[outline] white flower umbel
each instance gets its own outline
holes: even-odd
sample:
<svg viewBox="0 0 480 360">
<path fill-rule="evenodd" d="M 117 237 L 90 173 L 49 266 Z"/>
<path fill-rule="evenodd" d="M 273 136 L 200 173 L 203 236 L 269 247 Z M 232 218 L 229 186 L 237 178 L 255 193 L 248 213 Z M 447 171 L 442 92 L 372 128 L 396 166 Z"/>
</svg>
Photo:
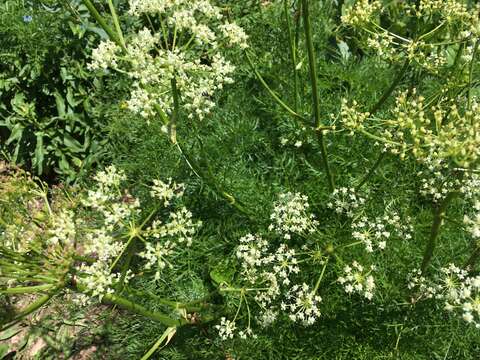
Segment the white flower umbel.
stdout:
<svg viewBox="0 0 480 360">
<path fill-rule="evenodd" d="M 428 279 L 423 275 L 420 269 L 414 269 L 407 275 L 407 288 L 414 293 L 411 300 L 412 303 L 415 303 L 422 299 L 430 299 L 434 298 L 438 290 L 436 286 Z"/>
<path fill-rule="evenodd" d="M 201 224 L 200 220 L 195 222 L 192 219 L 192 213 L 184 207 L 179 210 L 170 213 L 169 220 L 165 225 L 154 230 L 162 237 L 168 236 L 174 238 L 175 238 L 178 243 L 185 243 L 186 246 L 191 246 L 192 240 L 195 233 L 197 229 Z"/>
<path fill-rule="evenodd" d="M 60 244 L 64 246 L 73 245 L 76 233 L 76 229 L 74 221 L 74 215 L 72 211 L 62 211 L 58 214 L 54 214 L 52 217 L 52 228 L 48 233 L 52 236 L 46 241 L 52 245 L 56 245 Z"/>
<path fill-rule="evenodd" d="M 185 186 L 182 184 L 176 184 L 170 177 L 166 183 L 161 180 L 157 179 L 153 180 L 154 185 L 151 187 L 150 195 L 159 199 L 162 201 L 164 206 L 169 206 L 171 202 L 175 199 L 182 197 L 184 190 Z"/>
<path fill-rule="evenodd" d="M 218 331 L 221 339 L 224 340 L 232 339 L 233 338 L 235 334 L 236 326 L 235 322 L 229 320 L 224 317 L 223 316 L 220 320 L 220 324 L 216 325 L 215 327 Z"/>
<path fill-rule="evenodd" d="M 85 247 L 84 249 L 85 253 L 93 256 L 101 262 L 107 262 L 112 259 L 116 257 L 122 252 L 124 248 L 124 244 L 118 241 L 112 236 L 108 233 L 106 229 L 94 229 L 94 230 L 85 234 Z"/>
<path fill-rule="evenodd" d="M 207 0 L 179 0 L 171 1 L 149 0 L 129 0 L 130 14 L 142 20 L 146 16 L 157 19 L 158 24 L 155 30 L 144 28 L 125 36 L 126 42 L 125 48 L 118 47 L 110 41 L 104 41 L 92 53 L 91 69 L 105 69 L 109 68 L 128 74 L 133 81 L 131 95 L 126 105 L 129 109 L 148 119 L 152 118 L 160 111 L 167 115 L 173 112 L 175 87 L 178 91 L 179 97 L 188 117 L 202 119 L 209 114 L 215 105 L 213 95 L 225 85 L 234 82 L 231 76 L 235 68 L 225 57 L 225 52 L 232 49 L 243 49 L 247 47 L 247 35 L 237 24 L 227 21 L 219 8 L 213 5 Z"/>
<path fill-rule="evenodd" d="M 172 264 L 168 262 L 166 258 L 172 254 L 174 250 L 175 244 L 169 241 L 164 242 L 166 243 L 156 243 L 155 246 L 147 242 L 145 251 L 139 253 L 138 255 L 146 260 L 144 267 L 148 270 L 155 268 L 157 269 L 155 273 L 154 279 L 159 281 L 160 277 L 160 272 L 167 266 L 171 268 Z"/>
<path fill-rule="evenodd" d="M 326 205 L 332 209 L 338 214 L 343 214 L 349 217 L 353 217 L 357 211 L 361 209 L 365 202 L 365 199 L 356 193 L 354 188 L 341 187 L 334 190 L 331 196 L 331 201 Z"/>
<path fill-rule="evenodd" d="M 372 1 L 368 0 L 357 0 L 352 7 L 346 7 L 344 15 L 342 15 L 341 20 L 344 24 L 347 24 L 353 26 L 362 26 L 372 21 L 374 17 L 380 13 L 382 9 L 382 5 L 380 1 L 376 0 Z"/>
<path fill-rule="evenodd" d="M 258 275 L 257 269 L 260 268 L 272 260 L 267 258 L 268 248 L 268 242 L 260 237 L 252 234 L 248 234 L 238 240 L 241 242 L 237 249 L 236 256 L 239 260 L 241 264 L 243 274 L 248 281 L 255 282 Z"/>
<path fill-rule="evenodd" d="M 107 263 L 101 261 L 97 261 L 91 265 L 85 265 L 80 268 L 80 271 L 82 271 L 83 275 L 81 279 L 81 283 L 86 287 L 89 292 L 90 296 L 97 297 L 101 301 L 105 294 L 110 294 L 114 292 L 113 288 L 120 278 L 120 274 L 112 273 L 111 272 Z"/>
<path fill-rule="evenodd" d="M 110 67 L 117 67 L 116 57 L 117 59 L 117 53 L 120 49 L 118 45 L 116 45 L 113 41 L 107 40 L 100 43 L 99 47 L 92 51 L 92 63 L 87 65 L 88 69 L 93 70 L 104 69 L 104 70 Z"/>
<path fill-rule="evenodd" d="M 375 269 L 372 265 L 368 271 L 361 265 L 357 262 L 353 261 L 352 265 L 346 265 L 343 270 L 343 275 L 336 280 L 344 287 L 344 291 L 348 294 L 357 294 L 364 297 L 369 300 L 372 300 L 374 293 L 375 287 L 375 283 L 374 278 L 370 273 Z"/>
<path fill-rule="evenodd" d="M 289 318 L 295 322 L 300 322 L 304 325 L 312 325 L 320 315 L 319 304 L 322 300 L 322 298 L 314 293 L 307 284 L 303 283 L 302 285 L 294 285 L 287 294 L 285 300 L 281 305 L 281 310 L 287 312 Z"/>
<path fill-rule="evenodd" d="M 474 325 L 480 329 L 480 275 L 470 276 L 468 272 L 458 267 L 453 264 L 449 264 L 448 267 L 442 268 L 433 281 L 435 288 L 435 299 L 443 300 L 445 310 L 451 312 L 459 312 L 463 320 Z"/>
<path fill-rule="evenodd" d="M 460 268 L 453 264 L 449 264 L 447 267 L 441 268 L 439 272 L 428 279 L 421 275 L 419 270 L 413 278 L 408 285 L 409 289 L 414 289 L 418 300 L 422 297 L 426 299 L 434 299 L 442 301 L 444 305 L 444 309 L 449 312 L 461 314 L 463 320 L 474 325 L 480 329 L 480 276 L 476 275 L 471 275 L 465 270 Z"/>
<path fill-rule="evenodd" d="M 284 285 L 290 285 L 290 275 L 299 273 L 300 269 L 298 265 L 298 262 L 295 256 L 295 249 L 289 249 L 286 244 L 281 244 L 277 250 L 274 254 L 274 261 L 273 270 L 275 274 Z"/>
<path fill-rule="evenodd" d="M 82 252 L 96 261 L 92 263 L 83 264 L 80 270 L 81 275 L 78 280 L 84 284 L 93 297 L 101 298 L 102 294 L 112 292 L 113 284 L 122 278 L 111 271 L 117 271 L 116 264 L 130 242 L 136 239 L 144 244 L 144 250 L 137 254 L 144 260 L 144 269 L 148 271 L 154 270 L 154 280 L 159 280 L 161 271 L 167 267 L 173 267 L 169 259 L 180 246 L 187 247 L 191 245 L 195 233 L 202 222 L 192 220 L 192 213 L 184 207 L 177 209 L 173 208 L 169 215 L 163 219 L 155 218 L 158 208 L 144 219 L 141 215 L 141 205 L 139 200 L 131 195 L 122 187 L 122 183 L 126 178 L 123 172 L 118 170 L 114 167 L 110 167 L 100 172 L 94 178 L 96 182 L 96 190 L 88 192 L 83 203 L 93 216 L 91 220 L 85 222 L 85 227 L 82 231 Z M 162 207 L 170 206 L 174 199 L 180 198 L 183 193 L 184 185 L 177 185 L 170 179 L 166 182 L 156 180 L 151 191 L 152 197 L 159 200 Z M 93 221 L 93 229 L 87 228 L 88 223 Z"/>
<path fill-rule="evenodd" d="M 285 193 L 281 193 L 277 202 L 275 203 L 273 211 L 270 217 L 272 222 L 268 230 L 273 230 L 282 235 L 286 239 L 290 239 L 293 234 L 304 235 L 312 233 L 316 230 L 318 223 L 314 215 L 309 213 L 309 208 L 308 197 L 299 193 L 294 193 L 289 192 Z"/>
<path fill-rule="evenodd" d="M 353 238 L 362 242 L 365 246 L 367 252 L 372 252 L 375 250 L 384 250 L 387 246 L 387 242 L 392 238 L 399 238 L 402 240 L 410 240 L 412 237 L 412 226 L 407 222 L 406 224 L 402 223 L 399 215 L 394 212 L 393 213 L 384 215 L 373 220 L 365 216 L 362 217 L 352 223 L 352 234 Z"/>
</svg>

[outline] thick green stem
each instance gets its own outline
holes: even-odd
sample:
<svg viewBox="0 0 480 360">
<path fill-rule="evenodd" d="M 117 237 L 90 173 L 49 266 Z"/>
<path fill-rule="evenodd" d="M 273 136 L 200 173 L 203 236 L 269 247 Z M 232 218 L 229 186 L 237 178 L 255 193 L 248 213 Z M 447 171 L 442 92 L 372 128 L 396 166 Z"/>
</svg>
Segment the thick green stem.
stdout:
<svg viewBox="0 0 480 360">
<path fill-rule="evenodd" d="M 117 35 L 122 47 L 124 48 L 126 47 L 122 31 L 120 25 L 119 19 L 116 13 L 115 7 L 114 6 L 112 0 L 107 0 L 112 17 L 117 34 Z"/>
<path fill-rule="evenodd" d="M 173 96 L 174 107 L 173 111 L 172 116 L 168 124 L 169 133 L 170 139 L 173 144 L 177 144 L 176 133 L 176 129 L 178 118 L 179 120 L 180 112 L 179 93 L 177 87 L 177 83 L 175 78 L 172 78 L 171 83 L 172 92 Z"/>
<path fill-rule="evenodd" d="M 186 319 L 174 319 L 165 314 L 158 312 L 151 311 L 140 305 L 119 295 L 113 294 L 105 294 L 102 298 L 102 303 L 115 305 L 130 312 L 138 314 L 159 322 L 167 326 L 171 326 L 175 327 L 185 325 L 190 323 Z M 88 293 L 86 287 L 80 283 L 77 283 L 74 290 L 84 293 Z"/>
<path fill-rule="evenodd" d="M 105 303 L 116 305 L 119 307 L 132 312 L 149 318 L 170 327 L 175 327 L 185 325 L 190 323 L 186 319 L 173 319 L 166 315 L 158 312 L 153 312 L 134 302 L 120 296 L 113 294 L 105 294 L 102 299 L 102 302 Z"/>
<path fill-rule="evenodd" d="M 291 19 L 289 13 L 288 4 L 288 0 L 284 0 L 283 4 L 284 6 L 284 13 L 287 26 L 288 37 L 291 62 L 293 79 L 294 81 L 294 111 L 297 112 L 298 110 L 298 75 L 296 67 L 297 66 L 296 53 L 296 43 L 292 31 Z"/>
<path fill-rule="evenodd" d="M 440 229 L 443 222 L 443 218 L 448 206 L 458 193 L 456 192 L 450 192 L 440 204 L 435 208 L 434 213 L 434 217 L 431 229 L 430 237 L 425 250 L 422 262 L 421 268 L 421 272 L 424 274 L 433 256 L 439 234 L 440 234 Z"/>
<path fill-rule="evenodd" d="M 106 22 L 104 18 L 98 12 L 93 4 L 90 0 L 82 0 L 84 4 L 92 15 L 107 34 L 111 40 L 115 42 L 125 50 L 125 46 L 122 43 L 122 42 L 117 35 L 112 29 Z"/>
<path fill-rule="evenodd" d="M 54 288 L 53 290 L 39 298 L 26 307 L 15 315 L 13 319 L 12 319 L 6 324 L 0 328 L 0 332 L 4 331 L 17 323 L 27 316 L 31 314 L 39 309 L 47 303 L 53 296 L 57 294 L 58 291 L 64 287 L 63 283 Z"/>
<path fill-rule="evenodd" d="M 313 104 L 313 113 L 315 121 L 315 129 L 317 134 L 317 138 L 320 145 L 321 154 L 323 161 L 330 191 L 333 191 L 335 187 L 333 178 L 328 161 L 328 156 L 321 126 L 320 104 L 318 90 L 318 83 L 316 67 L 316 62 L 311 27 L 309 5 L 309 0 L 302 0 L 302 11 L 306 41 L 309 62 L 310 74 L 310 78 Z"/>
<path fill-rule="evenodd" d="M 42 285 L 34 286 L 20 287 L 8 288 L 4 289 L 0 289 L 0 294 L 28 294 L 40 292 L 44 291 L 49 290 L 55 287 L 55 285 L 53 284 L 46 284 Z"/>
</svg>

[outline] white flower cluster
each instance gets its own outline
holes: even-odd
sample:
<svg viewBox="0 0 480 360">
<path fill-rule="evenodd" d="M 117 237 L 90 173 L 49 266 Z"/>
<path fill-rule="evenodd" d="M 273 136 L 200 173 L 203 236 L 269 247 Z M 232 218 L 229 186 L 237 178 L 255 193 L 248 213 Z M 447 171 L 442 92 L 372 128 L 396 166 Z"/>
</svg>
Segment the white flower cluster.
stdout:
<svg viewBox="0 0 480 360">
<path fill-rule="evenodd" d="M 172 254 L 174 247 L 174 243 L 167 241 L 164 243 L 157 242 L 154 246 L 153 244 L 147 242 L 145 251 L 139 253 L 138 255 L 146 260 L 145 269 L 149 270 L 156 265 L 156 271 L 154 277 L 155 281 L 160 279 L 160 272 L 167 266 L 172 268 L 172 264 L 170 264 L 166 258 Z"/>
<path fill-rule="evenodd" d="M 314 215 L 308 213 L 309 208 L 308 197 L 299 193 L 294 193 L 288 192 L 286 193 L 280 193 L 278 201 L 274 204 L 274 208 L 270 218 L 272 222 L 269 227 L 270 231 L 275 231 L 280 234 L 286 239 L 291 239 L 293 234 L 302 235 L 314 232 L 318 223 Z"/>
<path fill-rule="evenodd" d="M 107 262 L 98 261 L 90 265 L 82 265 L 79 270 L 85 275 L 82 277 L 81 282 L 86 288 L 92 298 L 98 297 L 100 302 L 105 295 L 114 293 L 114 286 L 120 280 L 121 276 L 119 273 L 112 273 L 108 266 Z M 129 271 L 124 280 L 126 283 L 133 276 Z"/>
<path fill-rule="evenodd" d="M 145 28 L 128 37 L 124 48 L 109 41 L 103 42 L 92 52 L 91 70 L 111 68 L 128 74 L 133 80 L 131 95 L 127 103 L 128 108 L 146 118 L 154 117 L 159 110 L 170 115 L 173 111 L 174 86 L 178 90 L 182 103 L 189 117 L 204 118 L 215 105 L 212 96 L 225 85 L 233 82 L 231 75 L 236 68 L 223 57 L 222 51 L 229 47 L 246 48 L 248 37 L 237 24 L 226 22 L 219 8 L 213 5 L 207 0 L 177 0 L 173 1 L 157 0 L 130 0 L 130 14 L 139 17 L 144 15 L 153 16 L 160 21 L 159 29 L 153 32 L 149 29 Z"/>
<path fill-rule="evenodd" d="M 256 320 L 261 326 L 267 326 L 271 324 L 281 315 L 285 315 L 293 321 L 299 322 L 306 326 L 313 324 L 320 315 L 318 306 L 321 301 L 321 297 L 305 283 L 295 284 L 294 279 L 300 271 L 299 263 L 296 252 L 285 244 L 272 247 L 265 239 L 257 235 L 248 234 L 240 239 L 240 244 L 237 249 L 236 256 L 241 266 L 241 281 L 247 290 L 243 293 L 245 303 L 251 297 L 252 302 L 258 306 L 259 310 Z M 231 329 L 236 319 L 231 322 L 222 321 L 217 327 L 222 338 L 232 338 L 235 328 Z M 251 332 L 250 325 L 250 314 L 252 310 L 248 309 L 248 327 L 238 333 L 240 337 L 250 336 Z"/>
<path fill-rule="evenodd" d="M 74 215 L 72 211 L 67 210 L 61 212 L 52 218 L 52 229 L 49 230 L 49 234 L 52 236 L 46 241 L 50 244 L 55 246 L 59 244 L 64 245 L 73 245 L 76 235 L 76 231 L 74 219 Z"/>
<path fill-rule="evenodd" d="M 158 219 L 153 219 L 149 225 L 144 228 L 137 228 L 135 224 L 140 223 L 140 201 L 126 192 L 122 192 L 122 183 L 126 178 L 124 173 L 112 166 L 103 171 L 98 172 L 94 178 L 97 182 L 95 191 L 88 192 L 83 204 L 98 214 L 93 229 L 83 229 L 83 253 L 97 260 L 92 264 L 83 264 L 80 269 L 82 273 L 80 281 L 90 292 L 93 297 L 98 296 L 101 300 L 102 294 L 113 292 L 113 286 L 121 278 L 119 274 L 113 273 L 113 266 L 125 249 L 125 244 L 121 238 L 131 238 L 141 235 L 146 249 L 137 255 L 146 260 L 144 267 L 147 270 L 155 269 L 155 280 L 160 279 L 160 273 L 166 266 L 171 267 L 168 258 L 179 245 L 190 246 L 195 232 L 201 223 L 192 221 L 192 213 L 184 207 L 170 212 L 167 221 L 163 222 Z M 184 187 L 182 183 L 178 185 L 169 179 L 166 183 L 160 180 L 155 180 L 151 190 L 152 197 L 159 199 L 164 207 L 169 206 L 172 200 L 182 196 Z M 130 276 L 125 276 L 123 281 L 128 281 Z"/>
<path fill-rule="evenodd" d="M 94 70 L 101 69 L 105 70 L 111 67 L 117 67 L 117 53 L 119 49 L 117 45 L 111 40 L 107 40 L 100 43 L 98 47 L 92 51 L 92 62 L 87 65 L 88 70 Z"/>
<path fill-rule="evenodd" d="M 314 293 L 307 284 L 303 283 L 302 285 L 294 285 L 288 292 L 285 297 L 285 302 L 281 303 L 280 307 L 282 311 L 288 311 L 290 320 L 303 323 L 305 325 L 312 325 L 321 314 L 318 306 L 322 299 L 322 298 Z"/>
<path fill-rule="evenodd" d="M 429 280 L 424 277 L 417 270 L 417 275 L 410 279 L 408 287 L 417 291 L 417 300 L 422 297 L 429 299 L 435 299 L 443 301 L 447 311 L 459 311 L 466 322 L 474 324 L 478 328 L 480 328 L 480 276 L 470 276 L 466 270 L 461 269 L 453 264 L 449 264 L 449 266 L 441 269 L 437 276 L 435 276 L 433 280 Z"/>
<path fill-rule="evenodd" d="M 104 228 L 99 229 L 95 229 L 85 234 L 84 251 L 86 254 L 90 254 L 103 263 L 109 263 L 110 259 L 115 258 L 123 251 L 124 247 L 123 243 L 116 241 L 114 237 Z"/>
<path fill-rule="evenodd" d="M 331 196 L 331 201 L 326 205 L 331 209 L 332 209 L 338 214 L 343 214 L 351 218 L 353 217 L 356 211 L 358 211 L 365 202 L 365 199 L 356 193 L 354 188 L 341 187 L 334 190 Z"/>
<path fill-rule="evenodd" d="M 412 226 L 402 223 L 400 216 L 394 212 L 393 213 L 385 215 L 372 220 L 365 216 L 362 217 L 352 223 L 352 234 L 353 238 L 364 243 L 366 251 L 370 253 L 377 249 L 382 251 L 386 248 L 388 240 L 393 237 L 400 238 L 403 240 L 408 240 L 412 238 Z"/>
<path fill-rule="evenodd" d="M 344 287 L 344 291 L 348 294 L 357 294 L 364 297 L 369 300 L 372 300 L 374 293 L 375 287 L 375 283 L 374 278 L 370 273 L 376 269 L 372 265 L 368 271 L 360 264 L 356 261 L 353 261 L 352 265 L 346 265 L 343 270 L 343 275 L 336 280 Z"/>
<path fill-rule="evenodd" d="M 421 194 L 436 203 L 444 199 L 450 192 L 457 192 L 463 194 L 465 198 L 470 199 L 478 198 L 480 186 L 480 177 L 477 173 L 465 171 L 458 168 L 452 168 L 446 160 L 438 159 L 434 159 L 429 155 L 422 163 L 423 169 L 417 173 L 421 183 L 420 190 Z"/>
<path fill-rule="evenodd" d="M 412 303 L 417 303 L 421 298 L 429 299 L 433 298 L 436 292 L 436 289 L 428 280 L 422 273 L 420 269 L 414 269 L 407 275 L 407 288 L 415 292 L 414 297 L 411 298 Z"/>
<path fill-rule="evenodd" d="M 151 197 L 155 197 L 163 201 L 165 207 L 170 205 L 171 201 L 177 198 L 183 197 L 184 189 L 185 188 L 183 184 L 176 184 L 174 181 L 173 183 L 171 178 L 169 178 L 166 183 L 161 180 L 157 179 L 152 180 L 154 184 L 150 193 Z"/>
<path fill-rule="evenodd" d="M 219 331 L 219 335 L 222 340 L 232 339 L 234 336 L 236 328 L 236 325 L 234 321 L 229 320 L 224 317 L 223 316 L 220 320 L 220 324 L 216 325 L 215 328 Z"/>
</svg>

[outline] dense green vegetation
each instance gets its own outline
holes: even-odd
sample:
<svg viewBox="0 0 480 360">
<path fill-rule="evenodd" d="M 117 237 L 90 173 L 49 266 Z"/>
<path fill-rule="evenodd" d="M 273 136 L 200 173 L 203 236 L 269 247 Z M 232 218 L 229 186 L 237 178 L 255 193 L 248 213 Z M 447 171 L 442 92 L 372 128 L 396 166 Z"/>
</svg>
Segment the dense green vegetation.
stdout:
<svg viewBox="0 0 480 360">
<path fill-rule="evenodd" d="M 0 14 L 0 257 L 0 359 L 344 359 L 476 359 L 480 357 L 480 288 L 478 275 L 479 205 L 478 157 L 480 121 L 477 102 L 479 9 L 469 1 L 308 1 L 213 1 L 223 18 L 194 13 L 214 30 L 220 46 L 192 41 L 196 32 L 168 22 L 168 11 L 159 14 L 130 10 L 149 1 L 5 1 Z M 238 24 L 249 39 L 222 37 L 222 20 Z M 214 53 L 235 65 L 235 71 L 218 76 Z M 176 45 L 186 56 L 171 65 L 162 56 Z M 149 36 L 139 35 L 145 26 L 158 31 L 157 47 L 148 48 Z M 99 263 L 111 284 L 91 277 L 95 265 Z M 149 244 L 162 244 L 163 256 L 147 256 Z M 303 284 L 308 287 L 302 306 L 293 302 Z M 155 100 L 133 102 L 139 88 Z M 262 319 L 268 307 L 277 313 L 272 323 Z M 141 58 L 161 74 L 156 80 Z M 256 294 L 268 294 L 272 300 L 253 298 Z M 187 9 L 204 0 L 182 4 Z M 278 285 L 279 295 L 268 291 Z"/>
</svg>

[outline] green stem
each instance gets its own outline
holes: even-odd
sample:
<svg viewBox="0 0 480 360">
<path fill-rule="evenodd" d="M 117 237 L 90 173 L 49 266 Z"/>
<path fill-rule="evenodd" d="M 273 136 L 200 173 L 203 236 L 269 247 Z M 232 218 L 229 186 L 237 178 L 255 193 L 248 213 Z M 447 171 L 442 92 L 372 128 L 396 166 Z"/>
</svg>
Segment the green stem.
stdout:
<svg viewBox="0 0 480 360">
<path fill-rule="evenodd" d="M 296 51 L 295 40 L 293 36 L 290 15 L 289 17 L 288 0 L 284 0 L 283 4 L 284 6 L 284 13 L 287 26 L 289 45 L 292 69 L 294 84 L 294 107 L 293 109 L 296 113 L 298 110 L 298 99 L 297 95 L 298 91 L 298 76 L 296 66 L 297 66 L 296 62 Z"/>
<path fill-rule="evenodd" d="M 302 6 L 303 10 L 302 12 L 306 39 L 310 73 L 310 78 L 312 94 L 314 119 L 315 119 L 315 129 L 317 134 L 317 138 L 320 145 L 321 154 L 323 161 L 330 191 L 333 191 L 335 187 L 333 176 L 330 169 L 327 152 L 322 130 L 321 129 L 320 101 L 319 100 L 316 64 L 311 27 L 309 5 L 309 0 L 302 0 Z"/>
<path fill-rule="evenodd" d="M 248 53 L 245 53 L 247 61 L 257 78 L 273 99 L 288 113 L 295 118 L 308 125 L 311 126 L 306 119 L 295 111 L 284 102 L 280 98 L 268 85 L 258 71 L 255 66 Z"/>
<path fill-rule="evenodd" d="M 116 288 L 117 292 L 121 293 L 124 287 L 125 283 L 125 279 L 128 271 L 130 267 L 131 261 L 133 257 L 134 253 L 134 247 L 130 246 L 127 253 L 126 257 L 120 271 L 121 275 L 118 283 Z"/>
<path fill-rule="evenodd" d="M 168 127 L 170 139 L 173 144 L 177 144 L 176 134 L 176 130 L 177 122 L 179 118 L 180 107 L 179 100 L 179 95 L 177 87 L 177 85 L 175 77 L 171 79 L 171 85 L 173 96 L 174 107 L 172 116 L 168 124 Z"/>
<path fill-rule="evenodd" d="M 317 292 L 324 275 L 328 262 L 329 259 L 327 258 L 323 267 L 320 275 L 316 283 L 315 287 L 313 291 L 313 293 L 315 293 Z"/>
<path fill-rule="evenodd" d="M 458 193 L 456 192 L 450 192 L 442 202 L 438 205 L 434 211 L 434 217 L 429 240 L 425 249 L 422 262 L 421 268 L 421 272 L 424 274 L 433 256 L 440 230 L 443 220 L 444 215 L 448 206 L 454 198 Z"/>
<path fill-rule="evenodd" d="M 102 299 L 102 302 L 105 303 L 116 305 L 121 308 L 146 317 L 159 322 L 167 326 L 172 327 L 176 327 L 185 325 L 190 323 L 184 319 L 173 319 L 166 315 L 162 313 L 158 312 L 153 312 L 138 304 L 123 297 L 113 294 L 105 294 Z"/>
<path fill-rule="evenodd" d="M 162 335 L 155 343 L 150 349 L 140 360 L 148 360 L 157 350 L 163 342 L 165 342 L 164 346 L 162 348 L 167 345 L 171 338 L 172 338 L 176 331 L 176 327 L 168 327 Z"/>
<path fill-rule="evenodd" d="M 202 299 L 188 303 L 183 303 L 171 300 L 165 299 L 161 297 L 151 293 L 148 291 L 142 291 L 133 289 L 129 287 L 124 290 L 129 293 L 133 294 L 137 296 L 143 297 L 147 296 L 159 303 L 170 307 L 174 309 L 184 309 L 188 311 L 194 312 L 198 312 L 208 307 L 208 304 L 205 304 L 205 301 L 207 298 Z M 199 304 L 198 307 L 194 305 Z"/>
<path fill-rule="evenodd" d="M 379 141 L 383 143 L 386 143 L 398 146 L 402 146 L 402 144 L 401 143 L 389 140 L 373 134 L 363 129 L 358 129 L 357 131 L 365 136 L 375 140 Z"/>
<path fill-rule="evenodd" d="M 14 325 L 27 316 L 36 311 L 46 304 L 60 289 L 64 287 L 63 283 L 56 287 L 50 292 L 44 295 L 33 302 L 15 315 L 11 321 L 0 328 L 0 332 L 4 331 Z"/>
<path fill-rule="evenodd" d="M 112 0 L 107 0 L 109 8 L 111 13 L 118 38 L 121 44 L 122 48 L 126 48 L 125 42 L 118 17 L 114 6 Z"/>
<path fill-rule="evenodd" d="M 53 284 L 45 284 L 43 285 L 34 286 L 22 287 L 16 287 L 12 288 L 0 289 L 0 293 L 3 294 L 28 294 L 40 292 L 54 288 L 56 286 Z"/>
<path fill-rule="evenodd" d="M 82 1 L 92 15 L 107 34 L 111 40 L 118 44 L 120 46 L 125 50 L 126 50 L 118 36 L 106 22 L 104 18 L 98 12 L 93 4 L 90 0 L 82 0 Z"/>
<path fill-rule="evenodd" d="M 126 244 L 119 255 L 116 258 L 110 267 L 110 271 L 112 271 L 116 266 L 118 262 L 125 252 L 131 245 L 131 244 L 136 237 L 137 236 L 130 236 Z"/>
<path fill-rule="evenodd" d="M 473 72 L 475 60 L 479 45 L 480 41 L 480 40 L 476 39 L 478 40 L 475 42 L 474 49 L 472 55 L 472 59 L 470 63 L 469 74 L 468 90 L 467 105 L 467 109 L 470 110 L 471 108 L 471 100 L 472 84 Z M 472 120 L 473 122 L 473 118 L 472 116 Z"/>
</svg>

